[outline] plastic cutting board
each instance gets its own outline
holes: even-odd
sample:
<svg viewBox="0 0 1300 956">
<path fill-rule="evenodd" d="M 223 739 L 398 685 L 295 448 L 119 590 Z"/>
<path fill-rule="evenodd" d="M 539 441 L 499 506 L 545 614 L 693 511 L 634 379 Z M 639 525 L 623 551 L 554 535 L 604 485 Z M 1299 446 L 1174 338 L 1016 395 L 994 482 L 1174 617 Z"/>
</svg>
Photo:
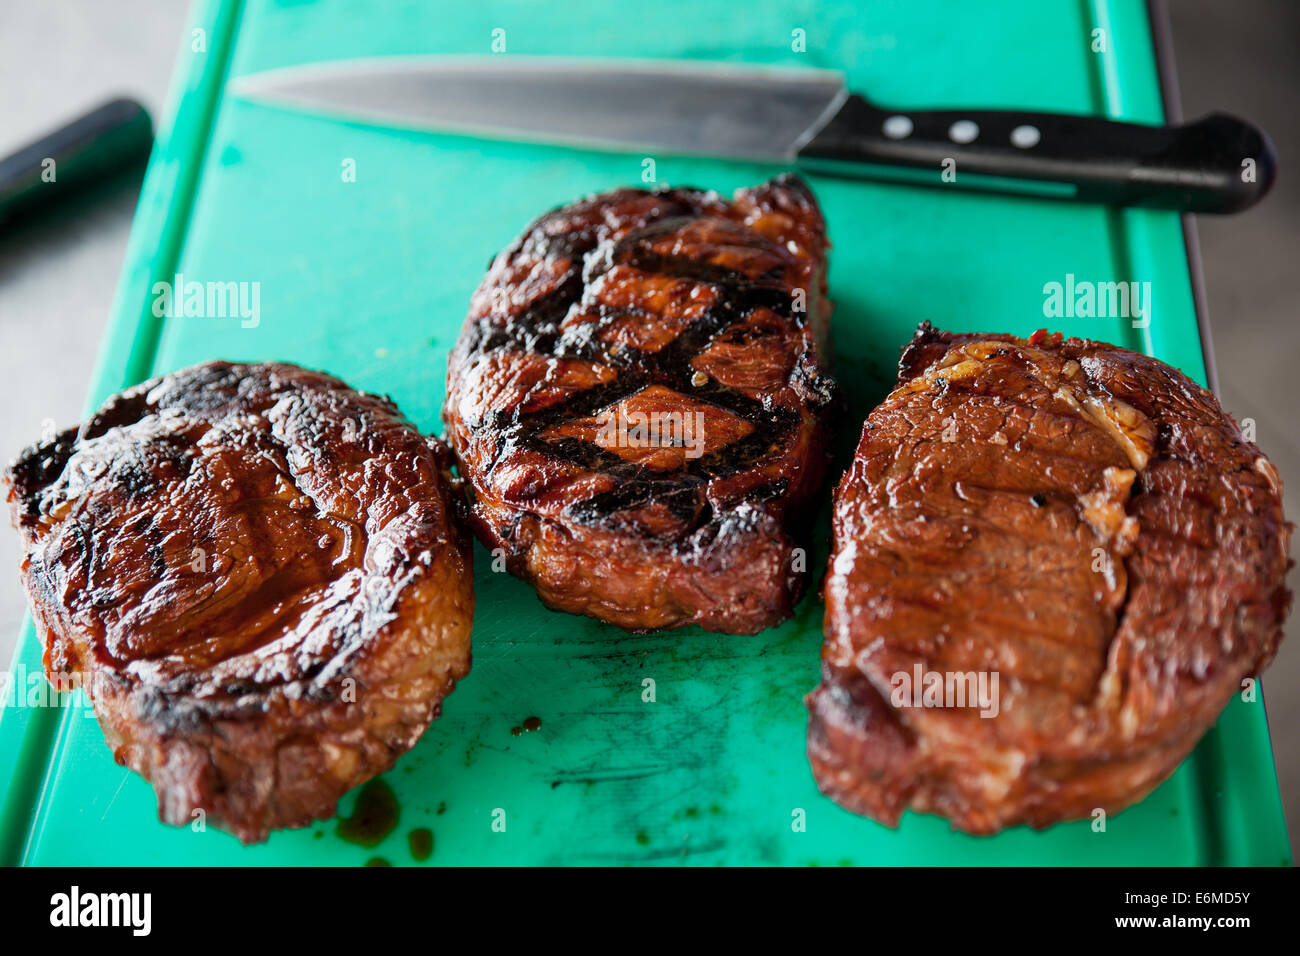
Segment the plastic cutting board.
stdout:
<svg viewBox="0 0 1300 956">
<path fill-rule="evenodd" d="M 225 93 L 229 78 L 274 67 L 357 56 L 489 52 L 495 28 L 505 29 L 505 54 L 728 60 L 843 69 L 853 88 L 894 107 L 987 106 L 1089 112 L 1156 123 L 1164 117 L 1146 5 L 1126 0 L 916 3 L 659 0 L 649 5 L 602 2 L 464 4 L 231 0 L 198 3 L 179 54 L 169 114 L 163 118 L 90 398 L 92 405 L 128 384 L 205 359 L 284 359 L 335 373 L 360 389 L 389 394 L 421 429 L 439 433 L 446 358 L 488 260 L 537 214 L 582 194 L 641 182 L 644 157 L 371 128 L 249 104 Z M 812 593 L 792 621 L 754 637 L 715 636 L 693 629 L 643 637 L 543 608 L 528 585 L 490 569 L 490 557 L 478 547 L 473 672 L 446 702 L 443 716 L 386 777 L 401 805 L 398 827 L 374 849 L 343 841 L 331 820 L 246 848 L 226 834 L 159 825 L 149 784 L 115 764 L 86 708 L 5 707 L 0 717 L 0 862 L 36 864 L 362 864 L 374 857 L 410 864 L 409 831 L 433 830 L 432 864 L 1272 864 L 1290 862 L 1262 703 L 1235 701 L 1171 781 L 1097 832 L 1086 822 L 975 839 L 952 832 L 943 819 L 907 814 L 896 831 L 850 814 L 817 793 L 805 757 L 803 695 L 816 685 L 823 605 Z M 837 372 L 850 401 L 840 452 L 851 450 L 865 414 L 890 388 L 900 348 L 922 318 L 949 329 L 1029 333 L 1042 325 L 1151 352 L 1203 382 L 1205 374 L 1184 238 L 1177 215 L 809 176 L 830 224 Z M 178 273 L 201 280 L 260 282 L 261 324 L 245 329 L 238 319 L 154 319 L 151 286 Z M 1150 326 L 1137 330 L 1128 319 L 1044 319 L 1044 283 L 1076 279 L 1150 281 Z M 656 156 L 656 182 L 731 190 L 775 174 L 769 166 Z M 13 666 L 37 669 L 40 654 L 29 625 Z M 792 30 L 805 30 L 806 52 L 792 50 Z M 527 717 L 541 718 L 540 729 L 514 734 Z M 356 182 L 343 182 L 344 161 L 355 160 Z M 1094 30 L 1104 30 L 1105 52 L 1092 52 Z M 655 702 L 643 702 L 644 680 L 655 681 Z M 505 811 L 506 831 L 493 830 L 494 811 Z M 824 567 L 824 543 L 810 565 Z"/>
</svg>

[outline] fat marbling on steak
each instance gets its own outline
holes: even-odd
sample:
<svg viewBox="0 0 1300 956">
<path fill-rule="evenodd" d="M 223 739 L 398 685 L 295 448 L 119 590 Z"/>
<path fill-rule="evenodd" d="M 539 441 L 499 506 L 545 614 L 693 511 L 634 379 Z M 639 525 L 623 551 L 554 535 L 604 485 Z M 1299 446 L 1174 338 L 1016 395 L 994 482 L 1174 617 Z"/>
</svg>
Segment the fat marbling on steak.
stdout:
<svg viewBox="0 0 1300 956">
<path fill-rule="evenodd" d="M 336 378 L 289 365 L 212 362 L 156 379 L 112 398 L 85 424 L 27 449 L 4 475 L 12 516 L 23 546 L 21 569 L 51 679 L 66 677 L 86 688 L 115 758 L 152 781 L 164 822 L 189 825 L 198 812 L 246 842 L 262 840 L 274 828 L 302 826 L 332 814 L 345 791 L 386 769 L 418 740 L 469 665 L 473 601 L 468 538 L 455 530 L 447 449 L 419 434 L 390 401 L 354 391 Z"/>
<path fill-rule="evenodd" d="M 496 259 L 478 290 L 449 366 L 445 419 L 472 496 L 472 521 L 481 539 L 554 608 L 589 615 L 636 631 L 695 623 L 719 633 L 752 633 L 789 617 L 806 579 L 801 523 L 823 481 L 826 463 L 826 420 L 837 393 L 824 365 L 830 306 L 825 297 L 825 227 L 814 197 L 799 179 L 783 177 L 724 199 L 711 191 L 623 189 L 578 201 L 542 216 Z"/>
<path fill-rule="evenodd" d="M 1278 647 L 1290 597 L 1285 585 L 1290 527 L 1283 518 L 1279 474 L 1207 391 L 1159 360 L 1106 344 L 1039 332 L 1027 340 L 1001 335 L 952 335 L 924 326 L 903 354 L 897 388 L 868 418 L 853 462 L 835 492 L 821 684 L 810 697 L 809 755 L 820 789 L 853 811 L 894 826 L 905 808 L 942 815 L 960 830 L 984 835 L 1021 822 L 1035 826 L 1120 810 L 1145 796 L 1175 769 L 1249 677 L 1268 665 Z M 979 675 L 998 694 L 975 700 Z"/>
</svg>

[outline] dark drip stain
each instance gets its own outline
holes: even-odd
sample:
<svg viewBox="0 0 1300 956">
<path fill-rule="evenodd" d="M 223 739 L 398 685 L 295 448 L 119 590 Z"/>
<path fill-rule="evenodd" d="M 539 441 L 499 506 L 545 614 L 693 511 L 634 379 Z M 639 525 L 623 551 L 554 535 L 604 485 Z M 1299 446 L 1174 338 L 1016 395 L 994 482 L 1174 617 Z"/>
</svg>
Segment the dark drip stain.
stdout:
<svg viewBox="0 0 1300 956">
<path fill-rule="evenodd" d="M 363 865 L 366 867 L 390 867 L 393 865 L 382 857 L 372 857 Z"/>
<path fill-rule="evenodd" d="M 359 794 L 351 817 L 340 818 L 336 832 L 344 840 L 364 847 L 375 847 L 397 827 L 401 808 L 391 787 L 381 779 L 374 779 L 363 786 Z"/>
<path fill-rule="evenodd" d="M 533 732 L 540 729 L 542 722 L 540 718 L 535 716 L 530 716 L 523 721 L 521 725 L 518 725 L 511 728 L 511 736 L 519 736 L 526 732 Z"/>
<path fill-rule="evenodd" d="M 418 828 L 411 831 L 408 835 L 408 839 L 411 855 L 414 860 L 421 862 L 428 860 L 432 855 L 434 848 L 434 833 L 428 828 Z"/>
</svg>

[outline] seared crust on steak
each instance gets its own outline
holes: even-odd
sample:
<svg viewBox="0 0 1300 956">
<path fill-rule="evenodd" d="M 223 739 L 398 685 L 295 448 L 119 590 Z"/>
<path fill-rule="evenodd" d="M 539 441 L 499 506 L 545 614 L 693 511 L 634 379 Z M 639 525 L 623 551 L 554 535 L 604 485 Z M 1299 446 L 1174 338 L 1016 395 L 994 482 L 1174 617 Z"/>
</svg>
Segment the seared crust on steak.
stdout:
<svg viewBox="0 0 1300 956">
<path fill-rule="evenodd" d="M 473 601 L 469 541 L 454 525 L 446 448 L 420 435 L 388 400 L 356 392 L 334 377 L 289 365 L 212 362 L 145 383 L 109 400 L 87 423 L 27 449 L 4 475 L 11 512 L 24 546 L 21 568 L 51 679 L 68 678 L 86 688 L 116 759 L 152 781 L 164 822 L 187 825 L 196 810 L 246 843 L 263 840 L 273 828 L 302 826 L 333 814 L 339 796 L 392 764 L 413 746 L 440 710 L 440 701 L 469 670 Z"/>
<path fill-rule="evenodd" d="M 1290 535 L 1277 472 L 1206 390 L 1158 360 L 1102 343 L 1037 333 L 1027 341 L 1004 335 L 952 335 L 926 326 L 904 352 L 897 389 L 869 416 L 853 463 L 836 490 L 821 684 L 810 697 L 809 755 L 818 785 L 839 804 L 892 826 L 905 808 L 943 815 L 958 829 L 982 835 L 1022 822 L 1037 827 L 1122 809 L 1145 796 L 1178 766 L 1247 678 L 1267 666 L 1278 646 L 1291 597 L 1284 584 Z M 997 716 L 981 717 L 979 706 L 925 705 L 917 675 L 998 675 Z"/>
<path fill-rule="evenodd" d="M 576 202 L 543 216 L 496 259 L 477 293 L 449 366 L 445 416 L 450 441 L 472 489 L 472 525 L 488 548 L 502 549 L 510 571 L 533 583 L 547 605 L 641 631 L 696 623 L 712 631 L 749 634 L 789 617 L 806 578 L 795 529 L 822 484 L 827 458 L 826 420 L 838 394 L 824 367 L 829 305 L 825 298 L 825 227 L 814 198 L 800 180 L 785 176 L 725 200 L 710 191 L 624 189 Z"/>
</svg>

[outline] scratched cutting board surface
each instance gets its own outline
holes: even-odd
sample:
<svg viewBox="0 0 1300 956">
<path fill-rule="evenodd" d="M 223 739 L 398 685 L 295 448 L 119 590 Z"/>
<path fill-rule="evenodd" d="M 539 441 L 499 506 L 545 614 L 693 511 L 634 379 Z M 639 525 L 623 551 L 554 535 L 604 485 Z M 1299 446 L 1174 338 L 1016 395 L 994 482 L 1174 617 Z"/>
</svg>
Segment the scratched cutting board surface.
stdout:
<svg viewBox="0 0 1300 956">
<path fill-rule="evenodd" d="M 246 103 L 225 92 L 230 78 L 284 65 L 384 54 L 487 54 L 498 28 L 510 54 L 701 59 L 843 69 L 853 88 L 894 107 L 987 106 L 1093 112 L 1155 123 L 1163 119 L 1146 8 L 1137 2 L 886 3 L 660 0 L 647 6 L 600 2 L 443 4 L 252 0 L 198 3 L 179 54 L 169 115 L 163 119 L 90 401 L 150 376 L 210 358 L 287 360 L 333 372 L 360 389 L 389 394 L 421 429 L 439 433 L 447 355 L 487 261 L 539 212 L 583 194 L 642 182 L 644 154 L 610 154 L 373 128 Z M 7 781 L 0 810 L 0 862 L 39 864 L 362 864 L 373 857 L 410 864 L 409 831 L 433 830 L 432 864 L 1275 864 L 1290 861 L 1262 704 L 1236 701 L 1172 780 L 1098 831 L 1085 822 L 976 839 L 951 832 L 944 820 L 908 814 L 894 831 L 848 813 L 817 793 L 805 757 L 803 696 L 816 685 L 823 606 L 813 593 L 790 622 L 753 637 L 714 636 L 693 628 L 647 637 L 544 609 L 526 584 L 491 570 L 490 556 L 477 547 L 473 670 L 419 744 L 385 776 L 401 806 L 397 828 L 373 849 L 344 841 L 331 820 L 246 848 L 224 833 L 162 827 L 149 784 L 115 764 L 85 707 L 6 706 L 0 719 L 0 771 Z M 864 415 L 889 389 L 900 348 L 921 318 L 955 330 L 1031 331 L 1045 325 L 1151 352 L 1205 381 L 1183 237 L 1177 216 L 810 176 L 830 226 L 837 372 L 848 397 L 839 461 L 852 449 Z M 1085 281 L 1150 281 L 1149 325 L 1136 329 L 1128 318 L 1044 319 L 1044 285 L 1072 275 Z M 260 320 L 153 317 L 152 284 L 179 274 L 202 281 L 260 283 Z M 654 156 L 657 183 L 734 190 L 778 171 L 744 163 Z M 40 655 L 29 625 L 14 664 L 34 674 Z M 818 578 L 826 556 L 824 514 L 810 564 Z M 530 716 L 539 729 L 512 734 Z"/>
</svg>

